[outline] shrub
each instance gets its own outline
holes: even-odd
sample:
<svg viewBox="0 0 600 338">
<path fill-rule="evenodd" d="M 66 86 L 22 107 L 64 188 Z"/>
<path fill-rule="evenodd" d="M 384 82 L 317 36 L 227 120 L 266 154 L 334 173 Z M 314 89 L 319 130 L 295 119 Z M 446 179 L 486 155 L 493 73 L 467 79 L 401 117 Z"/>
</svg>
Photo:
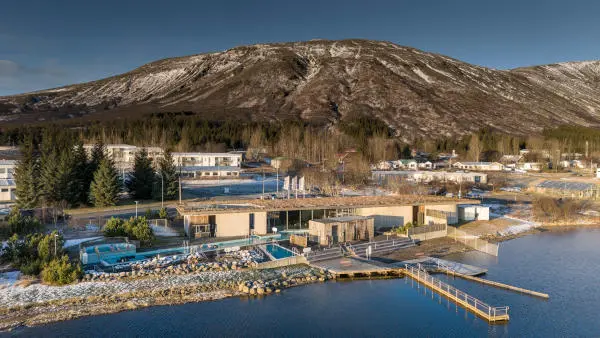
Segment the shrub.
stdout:
<svg viewBox="0 0 600 338">
<path fill-rule="evenodd" d="M 104 235 L 108 237 L 113 237 L 120 236 L 127 237 L 131 239 L 139 240 L 144 245 L 149 245 L 154 239 L 154 234 L 146 218 L 144 217 L 133 218 L 133 217 L 126 221 L 121 219 L 111 218 L 107 223 L 104 230 Z"/>
<path fill-rule="evenodd" d="M 62 255 L 64 242 L 62 235 L 60 235 L 55 231 L 40 239 L 37 248 L 38 255 L 40 259 L 44 262 L 48 262 L 54 258 Z"/>
<path fill-rule="evenodd" d="M 8 222 L 9 229 L 12 234 L 25 234 L 34 232 L 41 228 L 41 224 L 37 218 L 29 216 L 22 216 L 18 210 L 14 209 L 9 217 Z"/>
<path fill-rule="evenodd" d="M 163 207 L 163 208 L 160 209 L 158 213 L 158 217 L 162 219 L 166 219 L 168 218 L 168 214 L 167 209 Z"/>
<path fill-rule="evenodd" d="M 130 238 L 139 240 L 142 245 L 149 245 L 154 239 L 154 235 L 152 230 L 146 218 L 145 217 L 141 217 L 136 219 L 132 217 L 126 224 L 126 230 Z"/>
<path fill-rule="evenodd" d="M 117 218 L 112 217 L 112 218 L 108 220 L 104 228 L 104 235 L 107 237 L 126 237 L 127 235 L 124 224 L 125 222 L 123 219 Z"/>
<path fill-rule="evenodd" d="M 72 283 L 76 281 L 80 278 L 82 274 L 82 270 L 80 264 L 72 264 L 69 260 L 68 255 L 64 255 L 60 258 L 53 258 L 50 262 L 46 264 L 41 273 L 43 281 L 50 284 L 57 285 L 63 285 Z"/>
<path fill-rule="evenodd" d="M 549 197 L 538 197 L 533 202 L 533 213 L 536 219 L 540 221 L 548 221 L 553 222 L 565 220 L 572 220 L 582 209 L 584 205 L 583 202 L 570 199 L 557 199 Z"/>
<path fill-rule="evenodd" d="M 26 263 L 20 266 L 20 270 L 23 274 L 27 275 L 36 276 L 40 273 L 42 264 L 42 262 L 40 258 L 33 260 Z"/>
<path fill-rule="evenodd" d="M 151 219 L 155 218 L 155 212 L 150 209 L 147 209 L 145 212 L 144 218 L 145 217 L 147 219 Z"/>
</svg>

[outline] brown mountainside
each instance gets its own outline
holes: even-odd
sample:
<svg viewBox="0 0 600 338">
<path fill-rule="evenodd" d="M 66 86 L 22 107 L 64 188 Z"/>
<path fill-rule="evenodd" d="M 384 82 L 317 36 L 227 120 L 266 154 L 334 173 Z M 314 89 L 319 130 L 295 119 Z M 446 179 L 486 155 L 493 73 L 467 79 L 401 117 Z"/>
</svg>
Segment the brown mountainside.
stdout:
<svg viewBox="0 0 600 338">
<path fill-rule="evenodd" d="M 476 130 L 488 126 L 508 133 L 524 135 L 540 132 L 543 128 L 566 124 L 586 126 L 600 126 L 600 61 L 574 62 L 501 71 L 473 65 L 444 56 L 386 42 L 361 40 L 320 41 L 244 46 L 220 52 L 160 60 L 146 65 L 127 73 L 97 81 L 9 97 L 0 97 L 0 120 L 6 123 L 66 119 L 91 119 L 132 117 L 147 112 L 191 111 L 214 119 L 233 118 L 252 120 L 282 120 L 290 118 L 335 125 L 339 120 L 360 115 L 377 117 L 396 129 L 401 138 L 453 135 Z"/>
</svg>

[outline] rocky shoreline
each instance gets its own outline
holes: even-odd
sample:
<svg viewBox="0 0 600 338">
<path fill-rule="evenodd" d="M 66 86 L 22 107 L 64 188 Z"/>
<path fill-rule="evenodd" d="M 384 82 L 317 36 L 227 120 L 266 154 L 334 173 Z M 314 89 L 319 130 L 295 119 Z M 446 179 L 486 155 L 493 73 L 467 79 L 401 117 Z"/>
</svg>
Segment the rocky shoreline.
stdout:
<svg viewBox="0 0 600 338">
<path fill-rule="evenodd" d="M 0 301 L 5 307 L 0 310 L 0 330 L 4 331 L 23 326 L 33 326 L 94 315 L 106 314 L 161 305 L 173 305 L 193 302 L 210 301 L 235 296 L 264 296 L 277 293 L 286 288 L 334 279 L 334 275 L 306 265 L 297 265 L 273 269 L 259 270 L 251 268 L 237 268 L 236 263 L 185 263 L 148 271 L 142 269 L 135 271 L 94 275 L 88 274 L 81 283 L 59 287 L 35 284 L 26 287 L 13 286 L 0 290 Z"/>
</svg>

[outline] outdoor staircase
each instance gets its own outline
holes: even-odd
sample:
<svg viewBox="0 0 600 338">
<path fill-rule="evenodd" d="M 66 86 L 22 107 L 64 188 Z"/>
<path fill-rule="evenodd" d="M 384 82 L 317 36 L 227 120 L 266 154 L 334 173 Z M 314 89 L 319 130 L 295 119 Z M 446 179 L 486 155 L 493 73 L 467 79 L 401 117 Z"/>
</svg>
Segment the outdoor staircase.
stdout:
<svg viewBox="0 0 600 338">
<path fill-rule="evenodd" d="M 371 242 L 362 243 L 351 246 L 352 251 L 355 255 L 359 257 L 366 258 L 366 251 L 369 246 L 371 246 L 371 255 L 379 255 L 388 253 L 397 250 L 411 247 L 416 245 L 411 239 L 405 238 L 397 238 L 399 239 L 394 239 Z"/>
</svg>

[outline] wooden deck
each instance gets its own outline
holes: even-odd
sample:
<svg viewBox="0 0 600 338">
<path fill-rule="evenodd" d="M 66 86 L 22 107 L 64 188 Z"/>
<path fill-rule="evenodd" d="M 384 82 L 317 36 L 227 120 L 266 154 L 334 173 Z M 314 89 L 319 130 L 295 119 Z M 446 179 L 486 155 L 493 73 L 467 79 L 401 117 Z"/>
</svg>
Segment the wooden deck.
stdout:
<svg viewBox="0 0 600 338">
<path fill-rule="evenodd" d="M 446 297 L 470 311 L 492 323 L 507 321 L 509 320 L 508 310 L 508 306 L 498 307 L 492 307 L 481 301 L 431 276 L 423 269 L 407 264 L 403 272 L 408 276 L 427 287 Z"/>
<path fill-rule="evenodd" d="M 364 260 L 351 257 L 343 257 L 311 263 L 312 266 L 322 269 L 325 269 L 333 273 L 338 277 L 342 278 L 347 277 L 369 276 L 378 275 L 395 275 L 399 274 L 399 269 L 397 268 L 382 266 L 369 261 Z"/>
</svg>

